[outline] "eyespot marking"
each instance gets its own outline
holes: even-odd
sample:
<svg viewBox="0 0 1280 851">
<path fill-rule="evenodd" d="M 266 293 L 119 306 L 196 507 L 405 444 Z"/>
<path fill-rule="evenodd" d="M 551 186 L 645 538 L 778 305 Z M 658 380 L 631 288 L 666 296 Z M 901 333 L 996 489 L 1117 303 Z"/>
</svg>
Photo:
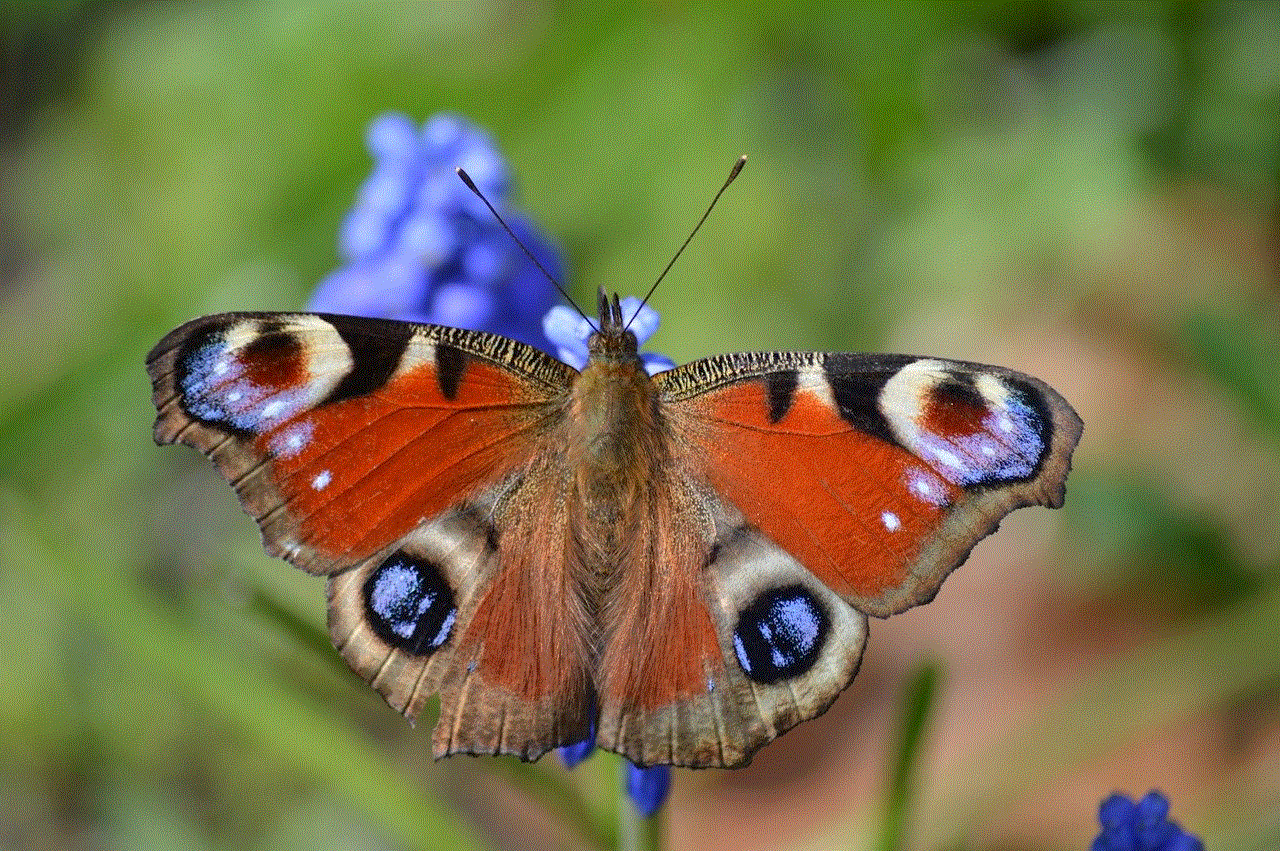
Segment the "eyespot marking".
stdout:
<svg viewBox="0 0 1280 851">
<path fill-rule="evenodd" d="M 397 550 L 370 573 L 363 586 L 363 598 L 368 619 L 376 634 L 388 644 L 414 655 L 428 655 L 441 647 L 450 638 L 457 614 L 454 594 L 436 563 Z"/>
<path fill-rule="evenodd" d="M 962 372 L 948 363 L 926 359 L 907 364 L 890 378 L 879 395 L 878 405 L 899 441 L 950 484 L 960 486 L 991 486 L 1033 478 L 1050 447 L 1052 420 L 1036 388 L 1013 375 L 990 372 Z M 917 488 L 912 481 L 913 493 L 929 498 Z"/>
<path fill-rule="evenodd" d="M 195 420 L 246 439 L 271 431 L 317 404 L 350 369 L 349 351 L 327 345 L 326 335 L 333 336 L 333 326 L 315 316 L 297 315 L 286 322 L 247 318 L 224 324 L 210 324 L 193 332 L 178 351 L 174 364 L 174 382 L 184 411 Z M 273 451 L 287 455 L 291 449 L 286 442 L 272 444 Z M 316 362 L 314 352 L 322 346 L 326 353 L 322 362 Z"/>
<path fill-rule="evenodd" d="M 830 620 L 819 601 L 807 590 L 797 584 L 764 591 L 741 612 L 733 636 L 734 650 L 740 665 L 750 679 L 767 684 L 798 676 L 809 670 L 818 659 L 830 631 Z"/>
</svg>

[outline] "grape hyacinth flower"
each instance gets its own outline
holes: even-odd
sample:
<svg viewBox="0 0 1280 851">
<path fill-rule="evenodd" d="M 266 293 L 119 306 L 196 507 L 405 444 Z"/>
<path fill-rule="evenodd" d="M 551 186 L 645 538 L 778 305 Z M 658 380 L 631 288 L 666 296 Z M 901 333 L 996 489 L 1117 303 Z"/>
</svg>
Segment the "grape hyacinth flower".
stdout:
<svg viewBox="0 0 1280 851">
<path fill-rule="evenodd" d="M 461 166 L 550 275 L 562 280 L 562 261 L 557 251 L 529 220 L 509 208 L 511 179 L 507 164 L 486 132 L 454 114 L 437 114 L 418 129 L 407 116 L 390 112 L 371 121 L 365 139 L 375 164 L 341 227 L 338 246 L 346 264 L 320 282 L 307 307 L 313 311 L 423 322 L 494 332 L 531 344 L 581 370 L 587 359 L 587 338 L 595 326 L 570 308 L 556 305 L 559 293 L 454 172 Z M 628 763 L 625 785 L 638 811 L 647 817 L 656 813 L 670 791 L 670 766 L 640 768 Z M 630 327 L 641 344 L 658 329 L 658 312 L 630 296 L 621 302 L 624 316 L 633 317 Z M 564 762 L 571 768 L 594 751 L 594 731 L 585 741 L 559 749 Z M 642 357 L 650 374 L 675 366 L 667 357 L 646 352 Z"/>
<path fill-rule="evenodd" d="M 643 768 L 628 762 L 626 766 L 626 788 L 637 810 L 645 817 L 652 817 L 658 811 L 668 795 L 671 782 L 671 766 L 660 765 Z"/>
<path fill-rule="evenodd" d="M 1156 791 L 1150 791 L 1137 804 L 1122 794 L 1113 794 L 1101 803 L 1099 810 L 1101 832 L 1091 845 L 1091 851 L 1205 851 L 1200 839 L 1183 831 L 1177 823 L 1168 819 L 1169 804 L 1166 798 Z"/>
<path fill-rule="evenodd" d="M 307 307 L 315 311 L 426 322 L 499 333 L 552 352 L 541 326 L 542 315 L 560 299 L 553 284 L 539 271 L 479 199 L 459 180 L 454 168 L 464 168 L 532 254 L 557 279 L 562 275 L 559 254 L 526 218 L 510 210 L 511 177 L 506 163 L 487 133 L 454 114 L 438 114 L 418 129 L 407 116 L 389 112 L 370 122 L 365 141 L 375 162 L 339 232 L 339 251 L 347 263 L 320 282 Z"/>
<path fill-rule="evenodd" d="M 655 815 L 668 795 L 671 782 L 671 766 L 661 765 L 642 768 L 628 761 L 626 765 L 625 786 L 638 812 L 647 818 Z M 588 737 L 579 742 L 559 748 L 558 752 L 563 763 L 571 769 L 591 755 L 595 748 L 595 726 L 593 721 Z M 556 337 L 549 329 L 548 334 L 555 341 Z M 623 315 L 628 315 L 625 307 Z M 548 321 L 552 315 L 548 312 Z M 561 358 L 572 364 L 567 358 Z M 634 299 L 637 305 L 640 300 Z"/>
<path fill-rule="evenodd" d="M 585 366 L 588 357 L 587 338 L 596 330 L 597 320 L 585 318 L 569 307 L 558 305 L 549 310 L 543 320 L 543 330 L 546 336 L 556 347 L 555 354 L 560 360 L 580 370 Z M 643 345 L 658 329 L 660 319 L 657 311 L 633 295 L 620 300 L 624 320 L 629 322 L 628 327 L 635 335 L 639 345 Z M 664 355 L 645 352 L 640 356 L 649 375 L 675 367 L 674 362 Z"/>
</svg>

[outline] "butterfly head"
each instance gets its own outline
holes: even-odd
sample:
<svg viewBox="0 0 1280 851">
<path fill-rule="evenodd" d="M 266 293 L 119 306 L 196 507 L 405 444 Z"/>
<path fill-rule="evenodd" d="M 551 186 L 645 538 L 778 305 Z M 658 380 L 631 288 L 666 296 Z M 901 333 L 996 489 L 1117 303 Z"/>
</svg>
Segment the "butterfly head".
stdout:
<svg viewBox="0 0 1280 851">
<path fill-rule="evenodd" d="M 598 330 L 591 334 L 587 341 L 588 347 L 589 359 L 596 362 L 610 362 L 639 361 L 638 342 L 635 334 L 626 328 L 626 320 L 623 316 L 619 298 L 616 293 L 610 298 L 602 286 L 598 293 L 598 313 L 599 319 Z"/>
</svg>

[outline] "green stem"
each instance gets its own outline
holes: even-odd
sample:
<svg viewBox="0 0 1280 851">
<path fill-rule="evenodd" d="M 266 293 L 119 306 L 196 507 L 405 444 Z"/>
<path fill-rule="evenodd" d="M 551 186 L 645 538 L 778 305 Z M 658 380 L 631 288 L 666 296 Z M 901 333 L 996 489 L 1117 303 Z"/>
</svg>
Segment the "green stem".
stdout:
<svg viewBox="0 0 1280 851">
<path fill-rule="evenodd" d="M 915 786 L 915 780 L 921 745 L 928 720 L 933 708 L 939 674 L 938 665 L 926 662 L 916 672 L 908 685 L 901 704 L 898 736 L 886 798 L 881 830 L 876 847 L 877 851 L 901 851 Z"/>
</svg>

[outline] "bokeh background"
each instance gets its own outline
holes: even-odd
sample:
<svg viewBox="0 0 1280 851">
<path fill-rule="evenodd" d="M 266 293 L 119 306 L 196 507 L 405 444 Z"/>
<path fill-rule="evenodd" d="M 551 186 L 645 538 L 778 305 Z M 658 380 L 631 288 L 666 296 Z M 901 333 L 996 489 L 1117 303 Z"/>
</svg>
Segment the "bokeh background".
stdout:
<svg viewBox="0 0 1280 851">
<path fill-rule="evenodd" d="M 335 231 L 369 165 L 362 129 L 377 113 L 457 111 L 491 130 L 519 179 L 518 202 L 565 250 L 571 291 L 640 294 L 666 262 L 740 152 L 752 161 L 654 299 L 664 325 L 651 345 L 680 361 L 731 349 L 792 348 L 910 351 L 1002 364 L 1044 377 L 1074 403 L 1087 424 L 1063 511 L 1019 511 L 950 578 L 933 604 L 873 626 L 862 674 L 829 712 L 770 745 L 744 771 L 679 772 L 657 830 L 668 848 L 866 848 L 883 846 L 885 809 L 905 811 L 905 849 L 1085 849 L 1096 831 L 1096 803 L 1111 791 L 1164 790 L 1178 819 L 1218 851 L 1280 848 L 1280 195 L 1280 4 L 1258 3 L 771 3 L 725 7 L 673 2 L 587 6 L 539 2 L 404 4 L 8 2 L 0 10 L 0 841 L 4 849 L 240 849 L 591 848 L 614 842 L 619 763 L 603 754 L 569 774 L 551 759 L 531 768 L 502 759 L 430 761 L 427 728 L 412 729 L 347 669 L 324 637 L 323 583 L 266 557 L 230 491 L 194 451 L 154 447 L 144 354 L 164 331 L 197 314 L 234 309 L 294 309 L 336 263 Z M 904 726 L 906 696 L 925 671 L 937 676 L 917 727 Z M 907 772 L 897 771 L 904 729 L 919 735 Z"/>
</svg>

